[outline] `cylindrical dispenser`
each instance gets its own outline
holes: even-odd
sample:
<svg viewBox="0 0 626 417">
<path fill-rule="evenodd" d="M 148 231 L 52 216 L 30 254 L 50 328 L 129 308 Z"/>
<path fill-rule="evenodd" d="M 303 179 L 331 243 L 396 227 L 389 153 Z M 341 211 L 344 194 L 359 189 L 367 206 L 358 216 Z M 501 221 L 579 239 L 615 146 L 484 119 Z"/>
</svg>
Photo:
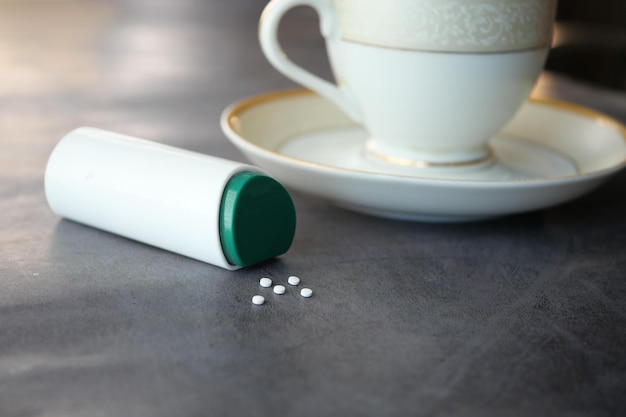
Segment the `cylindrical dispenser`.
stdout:
<svg viewBox="0 0 626 417">
<path fill-rule="evenodd" d="M 84 127 L 70 132 L 57 144 L 50 157 L 45 172 L 45 194 L 51 209 L 60 216 L 97 228 L 231 270 L 251 265 L 285 253 L 291 245 L 295 231 L 295 212 L 293 203 L 288 193 L 282 185 L 256 167 L 102 130 Z"/>
</svg>

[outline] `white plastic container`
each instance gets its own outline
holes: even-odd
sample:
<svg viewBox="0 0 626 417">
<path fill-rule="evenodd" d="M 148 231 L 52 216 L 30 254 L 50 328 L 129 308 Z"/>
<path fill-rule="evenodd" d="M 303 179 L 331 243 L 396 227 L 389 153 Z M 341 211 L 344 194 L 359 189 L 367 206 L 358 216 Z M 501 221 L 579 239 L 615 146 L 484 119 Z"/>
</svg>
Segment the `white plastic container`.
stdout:
<svg viewBox="0 0 626 417">
<path fill-rule="evenodd" d="M 283 186 L 256 167 L 97 129 L 84 127 L 72 131 L 61 140 L 50 155 L 45 174 L 45 194 L 51 209 L 65 218 L 231 270 L 251 265 L 285 253 L 291 245 L 295 231 L 295 212 L 292 200 Z"/>
</svg>

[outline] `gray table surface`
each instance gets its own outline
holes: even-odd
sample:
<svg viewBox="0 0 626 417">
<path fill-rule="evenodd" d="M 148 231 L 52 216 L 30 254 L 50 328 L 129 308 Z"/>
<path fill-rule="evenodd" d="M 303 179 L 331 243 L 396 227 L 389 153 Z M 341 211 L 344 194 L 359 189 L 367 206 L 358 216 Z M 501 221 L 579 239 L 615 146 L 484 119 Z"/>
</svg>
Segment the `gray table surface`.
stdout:
<svg viewBox="0 0 626 417">
<path fill-rule="evenodd" d="M 0 416 L 617 416 L 626 413 L 626 172 L 619 173 L 601 188 L 575 201 L 554 208 L 477 223 L 455 224 L 408 223 L 358 215 L 291 189 L 298 215 L 297 235 L 291 249 L 284 257 L 233 273 L 56 217 L 46 205 L 42 180 L 46 160 L 58 139 L 77 126 L 90 125 L 230 159 L 245 160 L 219 130 L 219 114 L 229 103 L 247 96 L 295 86 L 266 64 L 255 37 L 263 0 L 94 1 L 0 2 Z M 626 93 L 606 90 L 545 73 L 535 93 L 587 105 L 626 122 Z M 286 47 L 298 62 L 329 75 L 314 13 L 307 10 L 292 11 L 282 27 Z M 282 283 L 294 273 L 316 292 L 308 301 L 291 291 L 282 297 L 267 292 L 268 304 L 260 308 L 249 303 L 263 275 Z"/>
</svg>

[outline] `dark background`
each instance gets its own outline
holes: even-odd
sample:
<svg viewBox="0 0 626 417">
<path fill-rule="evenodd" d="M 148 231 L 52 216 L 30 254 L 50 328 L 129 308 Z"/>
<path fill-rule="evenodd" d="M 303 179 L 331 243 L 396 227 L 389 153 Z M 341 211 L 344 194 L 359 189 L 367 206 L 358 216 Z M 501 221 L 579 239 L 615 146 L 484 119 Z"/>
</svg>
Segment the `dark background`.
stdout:
<svg viewBox="0 0 626 417">
<path fill-rule="evenodd" d="M 552 50 L 545 68 L 561 73 L 565 73 L 578 79 L 615 89 L 626 89 L 626 2 L 622 0 L 560 0 L 558 6 L 556 47 Z"/>
</svg>

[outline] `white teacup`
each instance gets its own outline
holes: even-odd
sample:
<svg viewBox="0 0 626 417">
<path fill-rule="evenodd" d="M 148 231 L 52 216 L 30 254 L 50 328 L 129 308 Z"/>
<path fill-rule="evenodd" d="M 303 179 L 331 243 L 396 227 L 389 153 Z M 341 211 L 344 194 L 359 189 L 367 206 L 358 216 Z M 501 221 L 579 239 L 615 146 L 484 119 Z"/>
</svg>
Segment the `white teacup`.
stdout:
<svg viewBox="0 0 626 417">
<path fill-rule="evenodd" d="M 272 65 L 286 76 L 320 94 L 338 106 L 355 121 L 363 124 L 370 135 L 366 145 L 367 154 L 394 163 L 411 166 L 440 166 L 475 164 L 489 159 L 491 155 L 487 142 L 514 114 L 528 96 L 544 64 L 551 38 L 557 0 L 273 0 L 266 7 L 260 21 L 260 42 L 265 55 Z M 319 13 L 321 33 L 325 38 L 331 65 L 337 85 L 331 83 L 294 64 L 282 51 L 277 36 L 279 23 L 285 13 L 295 6 L 311 6 Z"/>
</svg>

